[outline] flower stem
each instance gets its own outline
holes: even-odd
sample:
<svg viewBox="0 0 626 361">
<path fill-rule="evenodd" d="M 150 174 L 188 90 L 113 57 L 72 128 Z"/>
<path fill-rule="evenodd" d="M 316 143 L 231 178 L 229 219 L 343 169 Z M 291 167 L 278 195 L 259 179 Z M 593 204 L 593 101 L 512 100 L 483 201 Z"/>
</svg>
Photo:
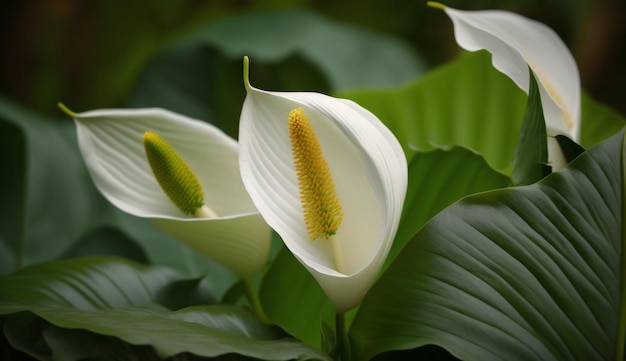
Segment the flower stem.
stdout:
<svg viewBox="0 0 626 361">
<path fill-rule="evenodd" d="M 345 313 L 337 313 L 335 317 L 336 333 L 336 343 L 335 350 L 337 354 L 337 359 L 343 361 L 350 361 L 350 346 L 348 338 L 346 321 L 346 317 Z"/>
<path fill-rule="evenodd" d="M 247 297 L 254 311 L 261 320 L 265 323 L 270 323 L 268 318 L 264 312 L 261 304 L 257 294 L 255 291 L 250 278 L 243 279 L 245 287 Z"/>
</svg>

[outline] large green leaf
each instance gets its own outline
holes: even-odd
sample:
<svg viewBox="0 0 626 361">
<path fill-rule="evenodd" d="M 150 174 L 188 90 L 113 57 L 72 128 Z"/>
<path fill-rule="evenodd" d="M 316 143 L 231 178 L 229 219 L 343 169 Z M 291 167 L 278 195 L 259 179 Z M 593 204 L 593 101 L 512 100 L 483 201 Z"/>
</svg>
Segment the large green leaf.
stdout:
<svg viewBox="0 0 626 361">
<path fill-rule="evenodd" d="M 7 251 L 3 256 L 8 260 L 0 265 L 0 272 L 6 273 L 24 265 L 57 257 L 74 244 L 79 237 L 94 223 L 95 215 L 100 214 L 99 207 L 103 205 L 103 200 L 98 196 L 88 179 L 79 154 L 73 130 L 68 123 L 60 124 L 53 119 L 48 119 L 24 109 L 12 103 L 0 98 L 0 121 L 7 126 L 17 127 L 23 136 L 23 150 L 14 144 L 15 149 L 7 149 L 6 157 L 13 155 L 22 161 L 26 177 L 16 182 L 7 192 L 22 193 L 18 203 L 10 202 L 0 204 L 3 209 L 2 214 L 23 213 L 23 219 L 12 226 L 22 227 L 21 231 L 3 235 L 2 241 Z M 20 174 L 9 168 L 11 175 L 7 174 L 5 178 L 17 180 Z"/>
<path fill-rule="evenodd" d="M 351 332 L 358 358 L 367 359 L 384 351 L 415 348 L 427 344 L 442 346 L 463 360 L 622 360 L 625 322 L 624 301 L 625 297 L 623 212 L 624 194 L 624 133 L 622 132 L 579 156 L 566 169 L 552 174 L 537 184 L 488 192 L 466 198 L 438 214 L 417 233 L 366 296 L 355 319 Z"/>
<path fill-rule="evenodd" d="M 113 336 L 130 344 L 151 346 L 159 357 L 165 358 L 187 352 L 197 355 L 211 357 L 232 353 L 263 359 L 281 360 L 298 359 L 328 359 L 325 355 L 285 336 L 281 329 L 263 323 L 247 309 L 234 306 L 193 306 L 173 311 L 162 306 L 171 304 L 171 297 L 177 297 L 186 301 L 186 306 L 197 300 L 198 288 L 195 282 L 185 283 L 185 278 L 175 271 L 166 267 L 144 266 L 117 258 L 85 258 L 45 263 L 27 267 L 0 279 L 0 314 L 31 313 L 55 326 L 67 329 L 82 329 L 98 335 Z M 8 329 L 9 339 L 22 340 L 26 337 L 37 339 L 36 335 L 25 335 L 25 329 L 14 322 Z M 39 347 L 37 354 L 45 353 L 45 348 Z M 64 339 L 64 344 L 73 344 L 72 340 Z M 35 327 L 45 333 L 46 327 Z"/>
<path fill-rule="evenodd" d="M 455 145 L 473 150 L 482 155 L 491 167 L 505 174 L 511 174 L 512 163 L 527 102 L 527 96 L 508 78 L 493 68 L 489 52 L 480 51 L 466 54 L 451 62 L 431 71 L 408 86 L 386 90 L 376 90 L 347 92 L 340 95 L 354 100 L 374 113 L 388 126 L 399 140 L 409 158 L 417 151 L 427 151 L 435 149 L 444 149 Z M 625 118 L 597 103 L 583 93 L 582 102 L 582 145 L 587 148 L 609 137 L 626 124 Z"/>
<path fill-rule="evenodd" d="M 9 275 L 0 277 L 0 314 L 15 312 L 14 308 L 21 310 L 29 310 L 27 305 L 75 309 L 93 309 L 138 306 L 144 306 L 156 303 L 165 305 L 176 303 L 171 297 L 177 297 L 181 300 L 187 299 L 185 306 L 192 304 L 191 295 L 197 292 L 197 286 L 193 283 L 173 294 L 168 293 L 176 285 L 188 280 L 184 275 L 170 268 L 142 265 L 116 257 L 88 257 L 36 264 L 21 269 Z M 202 303 L 212 302 L 208 296 Z"/>
<path fill-rule="evenodd" d="M 482 155 L 491 167 L 501 172 L 510 172 L 513 154 L 516 146 L 526 104 L 526 95 L 505 76 L 493 69 L 490 61 L 489 54 L 485 52 L 465 54 L 457 59 L 431 71 L 408 86 L 384 91 L 377 90 L 346 93 L 340 94 L 354 100 L 374 113 L 387 125 L 399 140 L 409 157 L 417 151 L 430 151 L 436 149 L 445 149 L 456 145 L 472 150 Z"/>
<path fill-rule="evenodd" d="M 196 355 L 210 357 L 229 354 L 237 354 L 267 360 L 331 360 L 328 356 L 293 339 L 287 337 L 276 327 L 264 324 L 246 309 L 233 306 L 214 306 L 195 306 L 176 311 L 171 311 L 155 308 L 123 308 L 90 310 L 38 307 L 31 311 L 56 326 L 72 329 L 82 329 L 101 335 L 114 336 L 132 345 L 148 345 L 153 347 L 159 357 L 165 358 L 188 352 Z"/>
</svg>

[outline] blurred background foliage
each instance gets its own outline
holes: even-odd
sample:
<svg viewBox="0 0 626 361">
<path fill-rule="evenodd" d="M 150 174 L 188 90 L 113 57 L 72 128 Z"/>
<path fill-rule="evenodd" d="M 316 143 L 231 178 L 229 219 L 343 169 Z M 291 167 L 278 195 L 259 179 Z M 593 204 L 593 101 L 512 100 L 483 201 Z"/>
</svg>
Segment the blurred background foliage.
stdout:
<svg viewBox="0 0 626 361">
<path fill-rule="evenodd" d="M 208 23 L 235 16 L 263 11 L 305 8 L 336 22 L 354 25 L 392 36 L 411 45 L 422 58 L 426 66 L 434 66 L 453 58 L 459 51 L 453 39 L 451 23 L 445 14 L 426 7 L 425 1 L 403 0 L 378 1 L 248 0 L 190 0 L 170 1 L 164 0 L 108 1 L 56 0 L 3 0 L 0 4 L 0 42 L 4 50 L 0 62 L 0 94 L 40 113 L 56 116 L 60 114 L 55 103 L 65 101 L 74 111 L 124 106 L 144 67 L 158 51 Z M 544 22 L 557 31 L 570 47 L 580 67 L 583 86 L 594 97 L 622 113 L 626 112 L 625 89 L 626 65 L 626 9 L 623 0 L 549 0 L 449 0 L 446 5 L 463 9 L 507 9 Z M 300 87 L 325 91 L 331 90 L 314 71 L 306 72 L 310 76 L 302 76 Z M 233 59 L 238 71 L 240 67 L 240 59 Z M 240 29 L 251 34 L 259 29 Z M 293 73 L 282 67 L 284 73 Z M 363 53 L 364 60 L 370 55 Z"/>
<path fill-rule="evenodd" d="M 275 90 L 301 90 L 340 94 L 353 90 L 400 87 L 415 81 L 420 75 L 457 57 L 460 51 L 454 40 L 452 23 L 444 13 L 426 6 L 426 1 L 234 0 L 177 0 L 98 1 L 65 0 L 1 0 L 0 5 L 0 40 L 3 50 L 0 65 L 0 275 L 42 260 L 97 254 L 116 254 L 138 261 L 170 265 L 194 275 L 216 272 L 218 296 L 233 283 L 233 274 L 185 249 L 144 220 L 121 214 L 97 193 L 85 170 L 77 148 L 74 125 L 56 106 L 61 101 L 76 113 L 98 108 L 159 106 L 216 124 L 236 138 L 238 117 L 245 94 L 241 74 L 243 54 L 251 57 L 251 82 L 259 88 Z M 460 9 L 505 9 L 539 20 L 554 28 L 570 47 L 579 65 L 583 86 L 592 97 L 626 115 L 626 6 L 622 0 L 475 0 L 469 1 L 451 0 L 444 3 Z"/>
</svg>

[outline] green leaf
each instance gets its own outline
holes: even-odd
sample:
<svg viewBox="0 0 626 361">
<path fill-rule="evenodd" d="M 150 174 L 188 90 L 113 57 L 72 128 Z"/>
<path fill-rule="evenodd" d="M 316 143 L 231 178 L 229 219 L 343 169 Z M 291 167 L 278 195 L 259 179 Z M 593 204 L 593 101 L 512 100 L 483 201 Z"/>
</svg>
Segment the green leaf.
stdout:
<svg viewBox="0 0 626 361">
<path fill-rule="evenodd" d="M 580 145 L 587 149 L 601 141 L 607 139 L 621 130 L 626 124 L 626 118 L 622 115 L 607 107 L 602 104 L 597 102 L 583 92 L 582 97 L 582 108 L 581 140 Z"/>
<path fill-rule="evenodd" d="M 93 195 L 93 186 L 86 183 L 82 177 L 85 173 L 71 129 L 65 124 L 58 124 L 0 98 L 0 123 L 7 127 L 17 127 L 22 135 L 24 149 L 11 149 L 9 154 L 14 154 L 28 176 L 21 181 L 17 181 L 5 191 L 19 197 L 13 201 L 0 204 L 3 214 L 14 215 L 6 221 L 16 221 L 13 227 L 22 227 L 21 231 L 2 235 L 2 242 L 6 251 L 3 257 L 9 261 L 0 265 L 0 270 L 6 273 L 24 265 L 58 256 L 76 240 L 90 223 L 87 218 L 91 210 L 89 204 L 92 200 L 89 195 Z M 15 176 L 14 180 L 19 179 L 19 169 L 15 169 Z M 76 193 L 82 193 L 82 198 L 74 197 Z M 54 239 L 54 246 L 50 244 L 50 239 Z M 22 214 L 22 220 L 15 219 Z M 19 146 L 18 142 L 11 147 Z M 20 138 L 16 136 L 15 141 Z"/>
<path fill-rule="evenodd" d="M 551 168 L 547 165 L 548 159 L 547 134 L 546 126 L 538 86 L 534 74 L 529 67 L 529 93 L 527 106 L 523 121 L 519 139 L 513 160 L 513 167 L 512 178 L 515 185 L 525 185 L 535 183 L 551 172 Z"/>
<path fill-rule="evenodd" d="M 366 296 L 354 321 L 351 333 L 359 359 L 367 359 L 384 351 L 415 348 L 429 343 L 442 346 L 461 359 L 552 360 L 622 360 L 626 311 L 623 220 L 624 190 L 624 132 L 583 153 L 564 170 L 552 174 L 536 184 L 484 193 L 469 197 L 441 212 L 418 232 Z"/>
<path fill-rule="evenodd" d="M 102 335 L 114 336 L 132 345 L 151 345 L 161 359 L 188 352 L 199 356 L 212 357 L 234 353 L 259 359 L 282 360 L 300 359 L 305 360 L 330 360 L 327 356 L 290 338 L 285 338 L 283 333 L 275 327 L 263 324 L 248 310 L 232 306 L 196 306 L 173 312 L 161 309 L 139 308 L 122 308 L 95 310 L 88 310 L 38 307 L 34 313 L 55 325 L 65 328 L 78 328 Z"/>
<path fill-rule="evenodd" d="M 279 11 L 254 13 L 228 18 L 212 23 L 192 34 L 190 38 L 180 41 L 193 43 L 198 40 L 205 44 L 217 47 L 229 58 L 241 61 L 243 55 L 247 55 L 254 61 L 274 62 L 295 53 L 299 53 L 325 75 L 332 89 L 341 91 L 346 89 L 390 86 L 400 84 L 419 75 L 424 69 L 420 60 L 410 46 L 395 38 L 351 25 L 340 24 L 309 11 L 300 9 L 292 9 Z"/>
<path fill-rule="evenodd" d="M 438 150 L 426 153 L 419 152 L 414 155 L 408 166 L 408 187 L 404 205 L 403 213 L 395 239 L 387 261 L 390 262 L 421 226 L 443 209 L 458 200 L 471 194 L 508 186 L 511 182 L 509 178 L 491 169 L 482 157 L 464 148 L 453 148 L 448 151 Z"/>
<path fill-rule="evenodd" d="M 270 320 L 280 326 L 289 333 L 307 344 L 318 348 L 322 348 L 322 323 L 334 325 L 334 309 L 328 298 L 313 277 L 284 246 L 275 258 L 263 279 L 259 295 L 264 310 Z"/>
<path fill-rule="evenodd" d="M 491 168 L 509 175 L 512 168 L 511 164 L 526 104 L 526 95 L 511 82 L 507 77 L 493 69 L 489 53 L 482 52 L 468 53 L 451 62 L 429 72 L 408 86 L 384 91 L 361 91 L 340 94 L 357 102 L 377 115 L 390 129 L 399 140 L 410 160 L 416 151 L 424 152 L 458 146 L 472 150 L 483 156 Z"/>
<path fill-rule="evenodd" d="M 499 172 L 510 175 L 512 171 L 512 161 L 518 140 L 528 97 L 510 79 L 493 68 L 490 54 L 484 51 L 465 54 L 451 62 L 431 71 L 407 86 L 385 90 L 344 92 L 339 95 L 350 98 L 371 111 L 385 123 L 399 140 L 409 159 L 418 151 L 428 151 L 458 146 L 472 150 L 484 157 L 488 165 Z M 626 119 L 582 94 L 582 145 L 587 148 L 611 136 L 626 124 Z"/>
<path fill-rule="evenodd" d="M 0 314 L 16 312 L 14 308 L 18 310 L 30 310 L 27 305 L 51 307 L 55 306 L 69 308 L 92 309 L 151 305 L 156 303 L 167 304 L 166 300 L 172 298 L 167 293 L 176 286 L 180 298 L 194 299 L 190 296 L 197 293 L 197 280 L 181 288 L 180 283 L 188 279 L 180 273 L 170 268 L 158 266 L 146 266 L 116 257 L 88 257 L 84 258 L 56 261 L 32 265 L 0 278 Z M 187 302 L 184 306 L 191 305 Z"/>
<path fill-rule="evenodd" d="M 233 306 L 192 306 L 173 312 L 162 307 L 164 297 L 169 299 L 172 292 L 189 295 L 197 292 L 197 284 L 193 282 L 186 284 L 180 274 L 168 268 L 151 266 L 141 266 L 125 260 L 113 258 L 87 258 L 82 259 L 58 261 L 27 267 L 0 279 L 0 314 L 15 314 L 21 312 L 29 312 L 60 328 L 69 329 L 80 329 L 104 336 L 113 336 L 131 345 L 147 345 L 152 347 L 161 359 L 188 352 L 201 356 L 212 357 L 233 353 L 256 358 L 277 360 L 304 359 L 328 360 L 327 356 L 293 339 L 285 338 L 285 334 L 277 327 L 264 324 L 246 309 Z M 21 329 L 12 327 L 11 334 L 19 333 Z M 72 345 L 73 341 L 66 339 L 62 343 Z M 42 326 L 43 337 L 49 337 Z M 36 335 L 30 335 L 29 339 L 36 339 Z"/>
</svg>

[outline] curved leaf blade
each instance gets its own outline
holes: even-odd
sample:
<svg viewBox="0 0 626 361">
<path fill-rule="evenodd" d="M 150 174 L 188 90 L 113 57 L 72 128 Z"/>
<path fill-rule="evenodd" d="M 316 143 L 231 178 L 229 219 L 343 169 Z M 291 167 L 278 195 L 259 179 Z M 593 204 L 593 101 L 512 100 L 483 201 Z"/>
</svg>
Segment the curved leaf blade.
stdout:
<svg viewBox="0 0 626 361">
<path fill-rule="evenodd" d="M 188 282 L 177 272 L 169 268 L 139 265 L 122 259 L 101 257 L 67 260 L 29 266 L 0 279 L 0 314 L 12 315 L 22 312 L 29 312 L 58 327 L 66 329 L 79 329 L 106 336 L 113 336 L 132 345 L 152 347 L 161 359 L 187 352 L 201 356 L 212 357 L 232 353 L 261 359 L 284 360 L 296 359 L 309 360 L 329 360 L 328 356 L 293 339 L 288 338 L 280 328 L 265 324 L 247 309 L 235 306 L 194 306 L 174 311 L 167 310 L 161 305 L 171 303 L 171 292 L 192 297 L 198 293 L 197 282 Z M 23 330 L 13 327 L 13 333 L 23 339 L 19 334 Z M 45 354 L 45 348 L 39 348 L 37 355 Z M 45 327 L 40 327 L 45 339 Z"/>
<path fill-rule="evenodd" d="M 418 151 L 428 151 L 458 146 L 472 150 L 483 156 L 489 165 L 499 172 L 510 175 L 512 171 L 512 161 L 519 138 L 520 130 L 528 97 L 508 78 L 493 68 L 489 52 L 479 51 L 464 54 L 458 58 L 431 71 L 407 86 L 384 90 L 365 90 L 341 93 L 340 96 L 350 98 L 371 111 L 381 119 L 400 141 L 409 159 Z M 582 100 L 581 146 L 588 148 L 614 134 L 626 124 L 626 119 L 591 99 L 583 93 Z"/>
<path fill-rule="evenodd" d="M 407 87 L 385 90 L 359 91 L 342 94 L 370 110 L 385 123 L 399 140 L 409 158 L 417 151 L 429 151 L 459 146 L 472 150 L 483 156 L 487 162 L 493 169 L 509 175 L 512 168 L 511 162 L 517 142 L 524 112 L 526 108 L 526 94 L 515 86 L 507 77 L 492 68 L 488 52 L 478 52 L 467 54 L 426 74 Z"/>
<path fill-rule="evenodd" d="M 0 314 L 13 313 L 15 309 L 28 311 L 31 307 L 63 307 L 71 309 L 100 309 L 122 307 L 143 306 L 160 303 L 166 305 L 176 303 L 166 294 L 175 286 L 179 296 L 193 299 L 192 295 L 200 293 L 208 296 L 205 302 L 211 302 L 210 296 L 204 291 L 199 290 L 196 282 L 185 284 L 188 280 L 179 272 L 166 267 L 142 265 L 116 257 L 88 257 L 57 261 L 32 265 L 0 278 Z"/>
<path fill-rule="evenodd" d="M 263 324 L 248 310 L 234 306 L 196 306 L 173 312 L 158 309 L 136 308 L 97 310 L 38 309 L 36 313 L 52 323 L 65 328 L 80 328 L 103 335 L 115 336 L 133 345 L 151 345 L 162 359 L 186 352 L 201 356 L 212 357 L 233 353 L 260 359 L 277 360 L 299 359 L 304 360 L 330 360 L 326 355 L 305 345 L 294 339 L 285 338 L 283 333 L 275 327 Z"/>
<path fill-rule="evenodd" d="M 264 61 L 275 61 L 296 53 L 300 53 L 320 70 L 327 78 L 332 88 L 338 91 L 355 88 L 368 88 L 398 85 L 414 78 L 424 71 L 424 65 L 412 48 L 399 40 L 367 29 L 338 23 L 307 10 L 291 9 L 281 11 L 253 13 L 224 19 L 208 25 L 181 42 L 195 42 L 199 40 L 205 44 L 215 46 L 230 58 L 239 60 L 245 55 Z"/>
<path fill-rule="evenodd" d="M 566 168 L 533 185 L 483 193 L 464 199 L 440 213 L 420 230 L 365 297 L 351 330 L 357 353 L 365 359 L 388 350 L 413 348 L 428 344 L 439 344 L 461 359 L 552 360 L 622 360 L 618 354 L 624 327 L 619 321 L 625 278 L 621 273 L 624 240 L 623 227 L 623 136 L 622 132 L 579 156 Z"/>
<path fill-rule="evenodd" d="M 424 223 L 446 207 L 466 196 L 476 193 L 509 186 L 511 182 L 509 177 L 495 171 L 488 166 L 483 157 L 469 150 L 457 147 L 449 150 L 437 150 L 425 153 L 417 152 L 410 161 L 408 175 L 408 187 L 401 221 L 387 261 L 389 263 Z"/>
</svg>

